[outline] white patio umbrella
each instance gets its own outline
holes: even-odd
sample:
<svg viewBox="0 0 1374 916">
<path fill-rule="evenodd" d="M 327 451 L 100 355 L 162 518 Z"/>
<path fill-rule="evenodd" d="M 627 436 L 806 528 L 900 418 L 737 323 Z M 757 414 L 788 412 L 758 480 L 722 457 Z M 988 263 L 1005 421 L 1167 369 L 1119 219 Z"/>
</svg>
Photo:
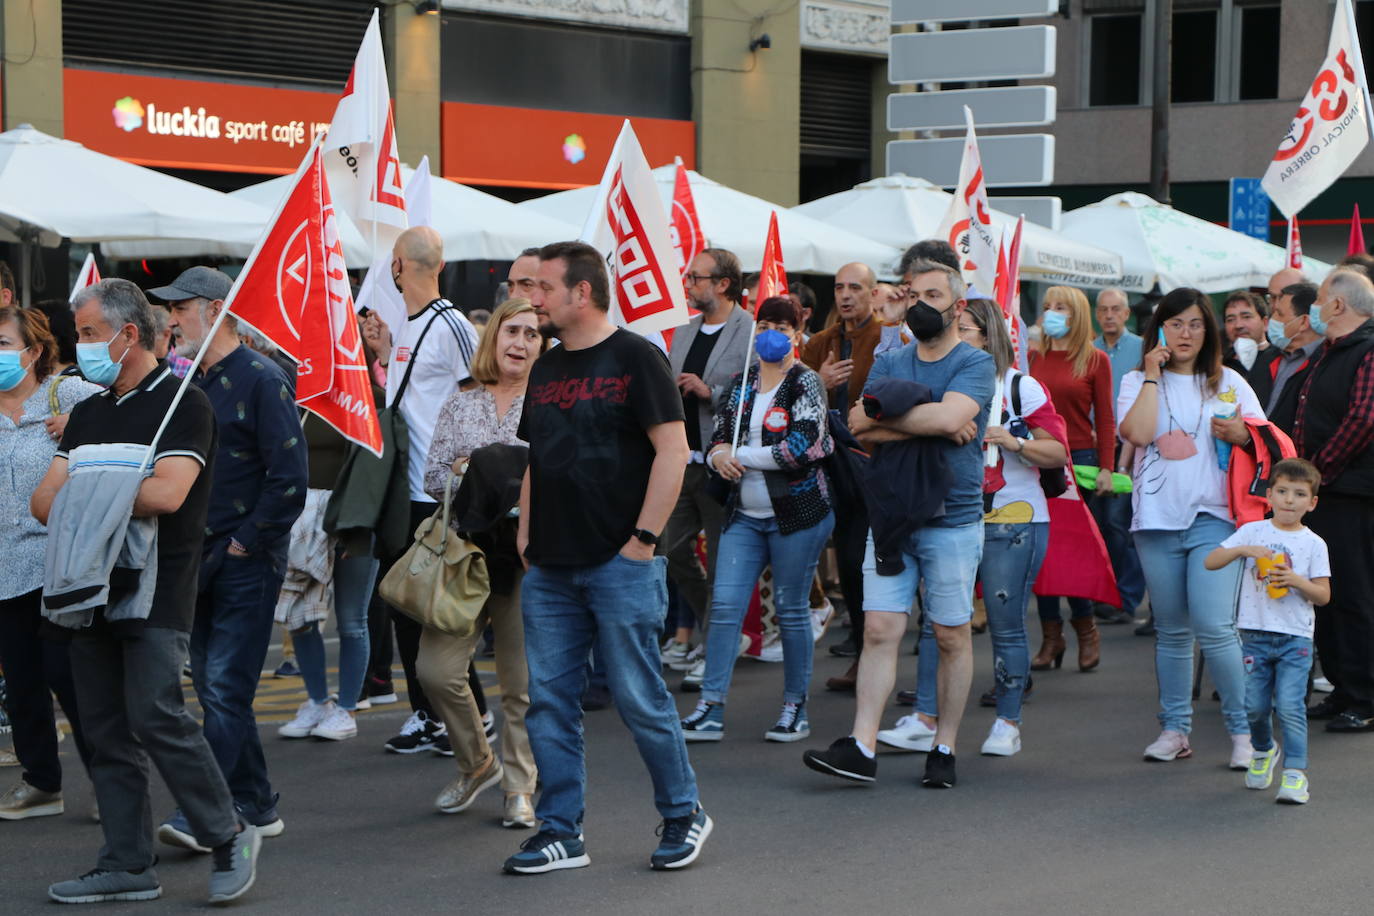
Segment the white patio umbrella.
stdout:
<svg viewBox="0 0 1374 916">
<path fill-rule="evenodd" d="M 786 269 L 793 272 L 833 274 L 850 261 L 867 263 L 881 275 L 890 275 L 901 253 L 897 248 L 727 187 L 690 170 L 688 176 L 703 232 L 712 246 L 728 249 L 738 256 L 745 271 L 760 270 L 770 214 L 776 210 Z M 596 196 L 598 187 L 588 186 L 519 203 L 521 209 L 541 213 L 581 227 Z M 652 171 L 666 209 L 670 205 L 677 166 L 668 164 Z"/>
<path fill-rule="evenodd" d="M 926 180 L 898 173 L 859 184 L 850 189 L 797 206 L 792 210 L 903 250 L 918 240 L 935 238 L 953 195 Z M 1077 242 L 1042 226 L 1026 222 L 1021 241 L 1021 275 L 1024 280 L 1038 280 L 1047 272 L 1074 279 L 1060 281 L 1089 286 L 1115 285 L 1121 274 L 1121 259 L 1116 253 L 1095 245 Z M 1018 216 L 995 210 L 991 213 L 995 230 L 1014 226 Z"/>
<path fill-rule="evenodd" d="M 445 260 L 512 260 L 525 248 L 577 237 L 577 226 L 518 208 L 512 203 L 454 181 L 436 177 L 431 180 L 432 200 L 432 225 L 443 238 Z M 114 257 L 187 257 L 212 254 L 230 257 L 247 257 L 256 241 L 256 235 L 246 244 L 163 245 L 159 246 L 131 245 L 105 246 L 106 253 Z M 284 175 L 231 192 L 230 197 L 257 205 L 263 212 L 259 232 L 291 185 L 293 175 Z M 372 262 L 371 246 L 345 214 L 340 222 L 340 235 L 349 268 L 368 268 Z M 402 184 L 408 183 L 415 169 L 402 165 Z"/>
<path fill-rule="evenodd" d="M 1185 213 L 1137 192 L 1124 192 L 1063 214 L 1062 233 L 1072 239 L 1103 245 L 1121 253 L 1123 272 L 1121 286 L 1132 292 L 1149 292 L 1157 283 L 1161 292 L 1187 286 L 1212 294 L 1240 288 L 1266 286 L 1271 275 L 1285 265 L 1284 249 Z M 1319 281 L 1331 270 L 1330 264 L 1305 257 L 1303 267 L 1310 278 Z"/>
<path fill-rule="evenodd" d="M 58 246 L 63 238 L 83 243 L 129 240 L 219 238 L 253 244 L 267 216 L 257 205 L 84 148 L 81 144 L 49 136 L 26 124 L 0 134 L 0 240 L 22 243 L 21 284 L 24 304 L 29 302 L 29 245 Z"/>
</svg>

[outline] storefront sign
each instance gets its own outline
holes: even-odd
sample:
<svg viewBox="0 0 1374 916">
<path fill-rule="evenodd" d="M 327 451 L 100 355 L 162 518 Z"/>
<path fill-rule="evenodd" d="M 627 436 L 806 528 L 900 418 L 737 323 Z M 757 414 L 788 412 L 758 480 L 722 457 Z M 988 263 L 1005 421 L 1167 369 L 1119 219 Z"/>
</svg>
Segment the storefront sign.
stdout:
<svg viewBox="0 0 1374 916">
<path fill-rule="evenodd" d="M 442 103 L 442 176 L 468 184 L 553 188 L 573 188 L 598 183 L 625 118 L 618 116 L 450 102 Z M 695 166 L 695 124 L 690 121 L 631 117 L 631 121 L 651 168 L 671 163 L 679 155 L 689 169 Z"/>
<path fill-rule="evenodd" d="M 294 172 L 317 133 L 326 131 L 338 100 L 338 94 L 66 68 L 64 72 L 65 136 L 94 150 L 138 164 L 163 167 L 272 174 Z"/>
</svg>

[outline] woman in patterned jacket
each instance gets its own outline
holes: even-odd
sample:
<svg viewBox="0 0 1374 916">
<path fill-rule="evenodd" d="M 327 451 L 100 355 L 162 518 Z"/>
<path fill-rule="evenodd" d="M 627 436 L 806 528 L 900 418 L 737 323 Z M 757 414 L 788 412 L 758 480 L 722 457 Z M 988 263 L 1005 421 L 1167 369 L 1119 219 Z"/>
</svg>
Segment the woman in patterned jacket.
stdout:
<svg viewBox="0 0 1374 916">
<path fill-rule="evenodd" d="M 829 487 L 821 462 L 834 450 L 826 425 L 826 396 L 818 375 L 794 358 L 802 327 L 800 308 L 788 297 L 766 299 L 758 309 L 755 349 L 760 361 L 749 368 L 741 409 L 740 376 L 734 380 L 730 397 L 718 414 L 706 465 L 730 485 L 714 583 L 701 702 L 682 724 L 687 741 L 715 741 L 723 737 L 723 711 L 738 646 L 742 622 L 753 589 L 766 565 L 772 564 L 776 614 L 781 628 L 784 657 L 784 703 L 777 722 L 765 735 L 766 740 L 792 742 L 810 735 L 805 707 L 814 654 L 808 593 L 820 552 L 835 525 Z M 739 447 L 733 446 L 737 413 L 742 413 Z"/>
</svg>

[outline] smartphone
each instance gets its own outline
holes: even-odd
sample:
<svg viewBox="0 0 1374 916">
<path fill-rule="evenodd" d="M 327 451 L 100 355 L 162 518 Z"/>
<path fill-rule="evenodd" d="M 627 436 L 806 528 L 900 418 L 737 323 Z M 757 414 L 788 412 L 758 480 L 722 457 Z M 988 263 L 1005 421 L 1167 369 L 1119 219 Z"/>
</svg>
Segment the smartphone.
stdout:
<svg viewBox="0 0 1374 916">
<path fill-rule="evenodd" d="M 1158 339 L 1158 346 L 1167 349 L 1167 344 L 1162 327 L 1157 329 Z"/>
</svg>

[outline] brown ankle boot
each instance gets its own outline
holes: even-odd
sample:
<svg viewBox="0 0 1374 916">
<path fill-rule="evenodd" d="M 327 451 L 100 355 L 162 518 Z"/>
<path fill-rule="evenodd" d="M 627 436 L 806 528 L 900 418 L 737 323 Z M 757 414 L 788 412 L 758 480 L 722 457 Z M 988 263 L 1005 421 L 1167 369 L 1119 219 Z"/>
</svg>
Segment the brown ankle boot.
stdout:
<svg viewBox="0 0 1374 916">
<path fill-rule="evenodd" d="M 1078 664 L 1081 671 L 1086 672 L 1095 669 L 1100 661 L 1100 635 L 1095 621 L 1092 616 L 1081 618 L 1074 618 L 1070 621 L 1077 636 L 1078 646 Z"/>
<path fill-rule="evenodd" d="M 1031 661 L 1030 668 L 1037 671 L 1061 667 L 1066 644 L 1063 634 L 1063 624 L 1061 620 L 1041 621 L 1043 637 L 1042 644 L 1037 654 Z"/>
<path fill-rule="evenodd" d="M 826 683 L 826 688 L 832 691 L 853 693 L 856 689 L 857 674 L 859 662 L 856 660 L 843 675 L 829 678 Z"/>
</svg>

